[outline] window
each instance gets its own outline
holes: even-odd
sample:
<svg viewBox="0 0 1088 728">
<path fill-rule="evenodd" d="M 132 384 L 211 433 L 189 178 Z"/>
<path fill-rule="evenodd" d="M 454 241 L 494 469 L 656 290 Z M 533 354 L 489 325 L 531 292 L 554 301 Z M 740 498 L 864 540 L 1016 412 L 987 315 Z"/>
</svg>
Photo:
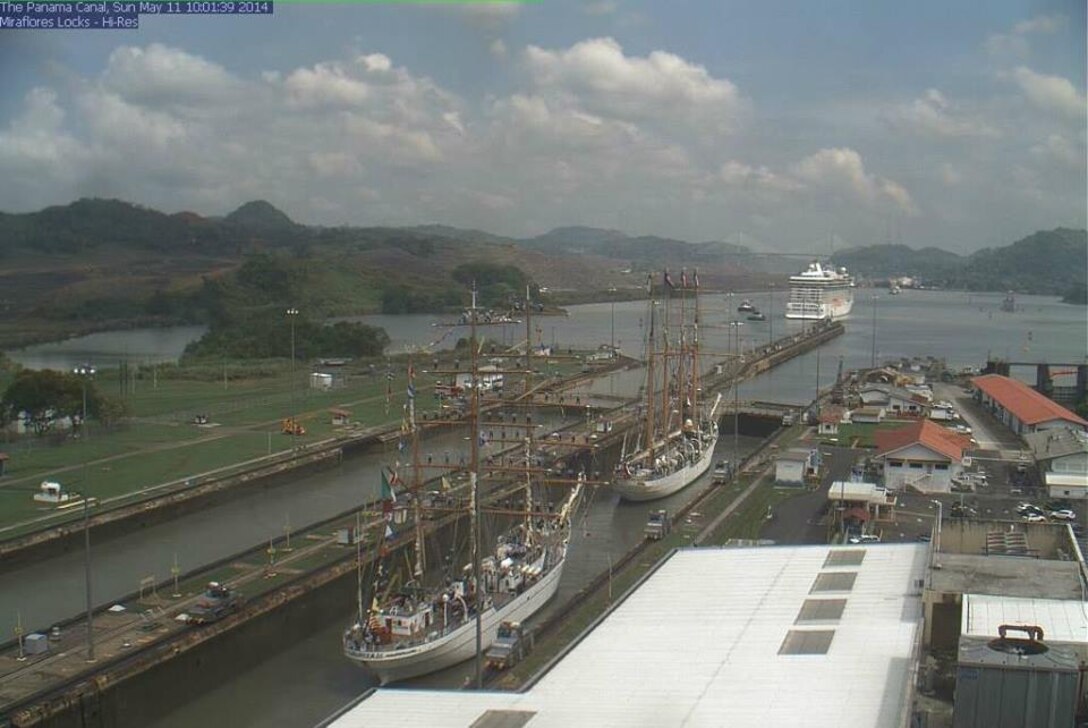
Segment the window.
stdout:
<svg viewBox="0 0 1088 728">
<path fill-rule="evenodd" d="M 834 630 L 815 630 L 809 631 L 789 630 L 779 650 L 779 654 L 791 654 L 795 655 L 806 654 L 827 654 L 830 645 L 834 634 Z"/>
<path fill-rule="evenodd" d="M 922 469 L 923 467 L 923 463 L 917 462 L 912 462 L 908 464 L 911 469 Z"/>
<path fill-rule="evenodd" d="M 846 599 L 806 599 L 803 604 L 794 623 L 840 620 L 846 604 Z"/>
<path fill-rule="evenodd" d="M 818 575 L 809 593 L 833 591 L 851 591 L 858 574 L 851 572 L 845 573 L 822 573 Z"/>
<path fill-rule="evenodd" d="M 887 463 L 889 467 L 895 467 L 893 468 L 903 467 L 903 461 L 899 460 L 895 460 L 889 459 Z"/>
<path fill-rule="evenodd" d="M 864 549 L 851 549 L 849 550 L 842 550 L 830 551 L 827 556 L 822 568 L 833 567 L 859 566 L 862 562 L 866 553 Z"/>
<path fill-rule="evenodd" d="M 945 463 L 938 463 L 934 465 L 935 469 L 939 471 L 946 471 L 949 469 L 949 465 Z"/>
</svg>

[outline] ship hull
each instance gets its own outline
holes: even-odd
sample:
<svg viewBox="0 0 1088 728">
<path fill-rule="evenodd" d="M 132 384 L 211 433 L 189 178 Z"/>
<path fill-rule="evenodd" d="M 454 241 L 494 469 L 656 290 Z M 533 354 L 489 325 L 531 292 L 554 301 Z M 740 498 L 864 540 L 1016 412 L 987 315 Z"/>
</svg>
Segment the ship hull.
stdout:
<svg viewBox="0 0 1088 728">
<path fill-rule="evenodd" d="M 816 305 L 811 304 L 803 306 L 790 303 L 786 308 L 785 319 L 808 320 L 838 319 L 846 316 L 851 312 L 854 301 L 852 293 L 846 294 L 832 294 L 829 300 Z"/>
<path fill-rule="evenodd" d="M 707 471 L 712 463 L 714 450 L 717 442 L 717 432 L 712 439 L 706 444 L 700 458 L 695 462 L 664 476 L 650 479 L 637 477 L 629 478 L 618 478 L 613 481 L 613 489 L 625 500 L 638 502 L 661 499 L 681 490 Z"/>
<path fill-rule="evenodd" d="M 432 642 L 385 653 L 346 653 L 348 658 L 364 666 L 377 676 L 382 685 L 404 680 L 444 669 L 474 657 L 476 650 L 476 623 L 474 618 L 460 626 L 449 634 Z M 487 650 L 495 639 L 500 624 L 505 621 L 522 621 L 529 618 L 554 596 L 558 588 L 566 556 L 566 545 L 563 546 L 563 558 L 535 584 L 500 607 L 487 610 L 482 617 L 482 650 Z"/>
</svg>

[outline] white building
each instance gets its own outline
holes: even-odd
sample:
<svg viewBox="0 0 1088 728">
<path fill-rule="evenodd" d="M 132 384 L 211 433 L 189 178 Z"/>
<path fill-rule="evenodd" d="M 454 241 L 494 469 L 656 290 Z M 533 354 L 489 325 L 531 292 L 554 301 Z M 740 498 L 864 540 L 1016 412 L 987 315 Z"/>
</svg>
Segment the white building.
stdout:
<svg viewBox="0 0 1088 728">
<path fill-rule="evenodd" d="M 1088 432 L 1071 428 L 1045 430 L 1026 434 L 1022 436 L 1029 447 L 1039 467 L 1050 495 L 1054 497 L 1083 499 L 1088 497 Z"/>
<path fill-rule="evenodd" d="M 907 389 L 883 384 L 869 384 L 860 388 L 859 395 L 863 405 L 883 407 L 889 416 L 905 415 L 916 416 L 921 416 L 925 414 L 928 408 L 930 399 L 919 393 L 913 392 Z"/>
<path fill-rule="evenodd" d="M 793 485 L 798 486 L 803 485 L 806 477 L 814 475 L 818 472 L 818 463 L 815 451 L 801 448 L 795 448 L 787 451 L 776 458 L 775 465 L 775 483 L 782 485 Z"/>
<path fill-rule="evenodd" d="M 329 723 L 336 728 L 375 728 L 414 725 L 436 728 L 479 726 L 522 726 L 541 728 L 660 726 L 728 726 L 732 728 L 765 728 L 772 726 L 899 728 L 910 724 L 921 623 L 921 589 L 928 553 L 924 544 L 883 544 L 866 547 L 806 546 L 678 550 L 659 564 L 646 580 L 625 595 L 604 619 L 577 640 L 543 675 L 522 692 L 377 689 Z"/>
<path fill-rule="evenodd" d="M 887 490 L 894 491 L 910 488 L 925 493 L 948 493 L 951 489 L 952 479 L 961 473 L 964 452 L 971 447 L 970 440 L 926 419 L 922 419 L 898 429 L 876 432 L 874 437 L 878 447 L 878 453 L 875 459 L 883 463 L 884 483 Z"/>
</svg>

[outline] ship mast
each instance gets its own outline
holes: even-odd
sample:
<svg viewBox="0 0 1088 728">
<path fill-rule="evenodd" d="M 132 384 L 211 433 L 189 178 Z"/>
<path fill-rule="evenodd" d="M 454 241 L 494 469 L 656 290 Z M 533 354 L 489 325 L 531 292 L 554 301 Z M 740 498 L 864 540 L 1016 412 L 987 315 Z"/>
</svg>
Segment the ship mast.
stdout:
<svg viewBox="0 0 1088 728">
<path fill-rule="evenodd" d="M 669 388 L 669 319 L 671 311 L 671 280 L 666 269 L 664 290 L 665 298 L 665 303 L 662 358 L 662 380 L 661 413 L 664 434 L 667 438 L 670 426 L 670 415 L 668 406 Z"/>
<path fill-rule="evenodd" d="M 413 501 L 415 528 L 415 555 L 414 574 L 417 579 L 421 579 L 426 569 L 426 559 L 423 532 L 423 522 L 421 510 L 422 470 L 418 427 L 415 416 L 415 399 L 416 391 L 414 381 L 414 370 L 411 356 L 409 354 L 407 368 L 407 425 L 411 438 L 413 477 L 412 489 L 414 494 Z"/>
<path fill-rule="evenodd" d="M 652 273 L 648 278 L 647 283 L 649 310 L 649 330 L 646 347 L 647 357 L 647 368 L 646 423 L 647 467 L 652 469 L 654 454 L 654 416 L 656 407 L 655 396 L 654 350 L 655 342 L 655 307 L 652 295 Z"/>
<path fill-rule="evenodd" d="M 699 402 L 701 362 L 700 358 L 699 337 L 700 306 L 699 297 L 699 283 L 697 269 L 693 269 L 692 281 L 694 292 L 694 317 L 692 333 L 692 362 L 691 381 L 691 411 L 697 414 L 699 410 Z"/>
<path fill-rule="evenodd" d="M 688 398 L 685 359 L 688 355 L 685 332 L 686 320 L 686 292 L 687 282 L 686 269 L 681 268 L 680 311 L 678 341 L 678 350 L 676 371 L 677 405 L 681 429 L 684 425 L 685 408 Z"/>
<path fill-rule="evenodd" d="M 531 311 L 530 286 L 526 283 L 524 308 L 526 324 L 526 340 L 523 394 L 528 397 L 530 417 L 532 412 L 532 388 Z M 532 494 L 532 435 L 533 431 L 532 427 L 528 427 L 525 439 L 525 526 L 527 539 L 532 528 L 533 499 Z"/>
<path fill-rule="evenodd" d="M 482 689 L 483 674 L 482 665 L 482 616 L 485 603 L 485 599 L 481 576 L 480 551 L 480 500 L 478 472 L 479 468 L 479 378 L 477 351 L 477 294 L 475 282 L 472 291 L 472 302 L 470 312 L 470 379 L 472 387 L 470 402 L 470 458 L 469 469 L 472 504 L 471 522 L 472 542 L 472 560 L 476 610 L 475 647 L 475 681 L 477 690 Z"/>
</svg>

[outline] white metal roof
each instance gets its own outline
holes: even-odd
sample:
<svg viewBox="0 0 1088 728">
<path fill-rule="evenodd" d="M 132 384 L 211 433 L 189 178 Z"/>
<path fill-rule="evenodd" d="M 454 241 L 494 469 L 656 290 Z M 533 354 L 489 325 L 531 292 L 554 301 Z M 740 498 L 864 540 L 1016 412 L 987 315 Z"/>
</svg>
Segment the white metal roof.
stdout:
<svg viewBox="0 0 1088 728">
<path fill-rule="evenodd" d="M 1084 601 L 995 596 L 975 594 L 965 594 L 963 598 L 963 608 L 961 620 L 962 635 L 984 637 L 999 637 L 998 627 L 1003 624 L 1040 626 L 1044 631 L 1044 642 L 1088 643 L 1088 604 Z M 1012 636 L 1022 636 L 1017 632 Z"/>
<path fill-rule="evenodd" d="M 1045 475 L 1046 486 L 1088 487 L 1088 475 L 1069 473 L 1047 472 Z"/>
<path fill-rule="evenodd" d="M 332 723 L 337 728 L 417 725 L 468 727 L 488 710 L 533 711 L 532 728 L 583 726 L 729 726 L 735 728 L 795 725 L 897 727 L 908 709 L 908 689 L 921 618 L 920 581 L 924 573 L 927 547 L 917 544 L 886 544 L 857 547 L 812 546 L 679 550 L 526 693 L 380 689 Z M 826 654 L 778 654 L 789 630 L 835 630 Z M 795 624 L 805 599 L 846 599 L 841 618 L 813 623 Z M 850 591 L 809 593 L 820 574 L 854 572 L 857 576 Z M 860 565 L 824 566 L 830 551 L 865 551 Z"/>
<path fill-rule="evenodd" d="M 874 483 L 854 481 L 834 481 L 828 489 L 828 500 L 868 500 L 876 498 L 880 500 L 884 500 L 884 492 L 877 496 L 878 485 Z"/>
</svg>

